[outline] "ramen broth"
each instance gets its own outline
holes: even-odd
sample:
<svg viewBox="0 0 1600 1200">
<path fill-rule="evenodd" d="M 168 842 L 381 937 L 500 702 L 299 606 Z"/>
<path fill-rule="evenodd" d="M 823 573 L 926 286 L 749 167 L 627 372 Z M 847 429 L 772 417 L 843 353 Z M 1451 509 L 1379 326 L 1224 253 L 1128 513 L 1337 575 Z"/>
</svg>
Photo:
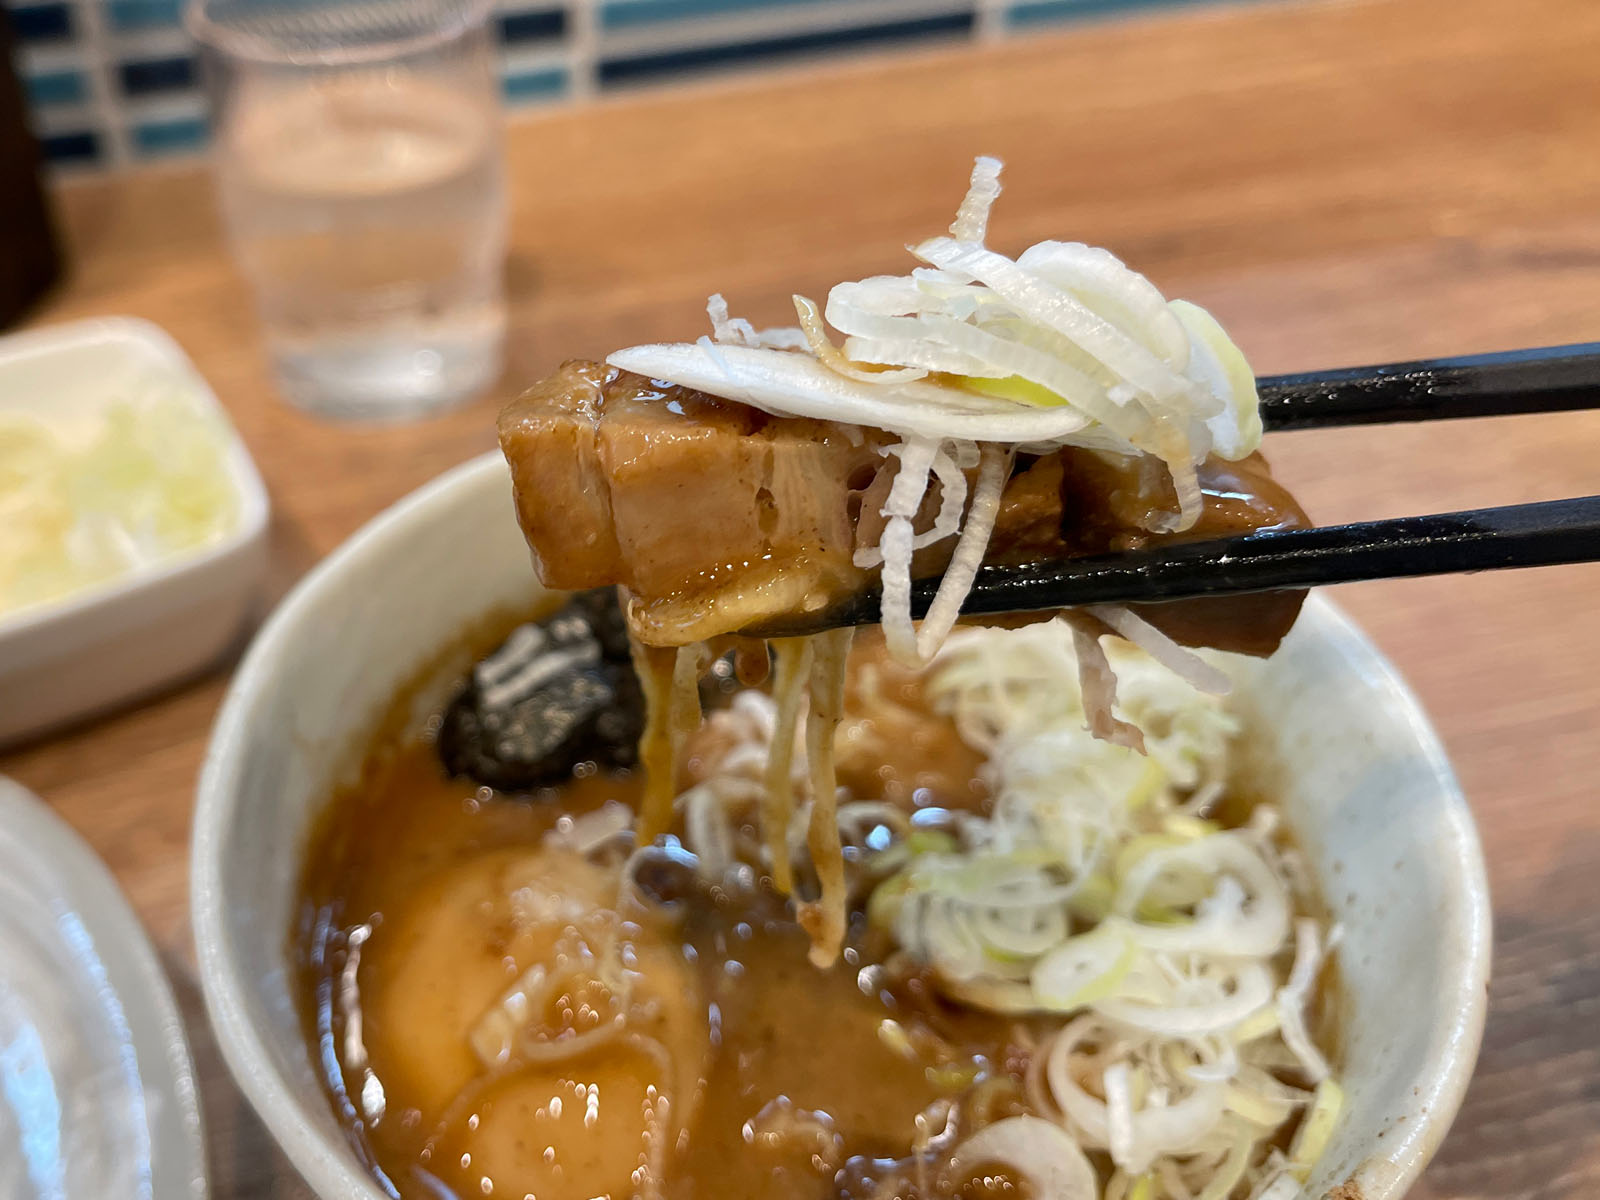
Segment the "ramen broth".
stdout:
<svg viewBox="0 0 1600 1200">
<path fill-rule="evenodd" d="M 535 960 L 551 960 L 554 926 L 520 928 L 512 910 L 529 888 L 571 904 L 562 920 L 614 904 L 617 872 L 549 841 L 613 801 L 634 807 L 642 791 L 638 774 L 579 769 L 568 783 L 513 797 L 444 774 L 428 733 L 390 729 L 371 745 L 358 781 L 335 794 L 310 841 L 293 939 L 304 1022 L 335 1111 L 356 1151 L 389 1189 L 402 1197 L 518 1196 L 552 1200 L 634 1196 L 762 1198 L 1027 1197 L 1031 1189 L 996 1166 L 950 1163 L 950 1150 L 977 1126 L 1029 1110 L 1024 1079 L 1030 1052 L 1060 1019 L 1005 1016 L 955 1004 L 916 968 L 881 966 L 892 947 L 855 907 L 843 959 L 820 972 L 807 960 L 807 940 L 780 896 L 764 885 L 736 893 L 659 881 L 674 910 L 668 921 L 614 922 L 649 999 L 634 1033 L 551 1063 L 513 1054 L 489 1068 L 471 1049 L 472 1026 Z M 924 704 L 917 675 L 891 664 L 872 635 L 852 655 L 846 717 L 838 736 L 842 786 L 911 809 L 986 810 L 980 756 Z M 557 994 L 554 1020 L 581 1032 L 586 1013 L 605 1015 L 605 997 Z M 685 784 L 715 751 L 703 734 L 686 752 Z M 1240 820 L 1250 807 L 1239 795 L 1224 807 Z"/>
</svg>

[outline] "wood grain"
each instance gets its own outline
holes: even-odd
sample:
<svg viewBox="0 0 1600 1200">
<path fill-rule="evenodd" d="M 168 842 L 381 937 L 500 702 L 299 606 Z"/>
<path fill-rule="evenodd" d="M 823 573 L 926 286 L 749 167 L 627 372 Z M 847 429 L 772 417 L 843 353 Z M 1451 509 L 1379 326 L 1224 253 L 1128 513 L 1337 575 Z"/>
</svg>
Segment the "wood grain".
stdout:
<svg viewBox="0 0 1600 1200">
<path fill-rule="evenodd" d="M 791 291 L 820 295 L 831 281 L 904 266 L 903 242 L 947 224 L 974 151 L 1002 154 L 1009 166 L 993 240 L 1007 251 L 1051 235 L 1110 245 L 1163 287 L 1212 307 L 1264 372 L 1600 337 L 1600 6 L 1588 0 L 1382 0 L 1365 3 L 1261 6 L 1100 26 L 1019 44 L 799 71 L 758 82 L 722 81 L 517 121 L 506 138 L 514 190 L 512 358 L 498 393 L 440 419 L 396 429 L 327 425 L 295 413 L 272 393 L 248 296 L 224 251 L 206 179 L 186 169 L 74 184 L 60 194 L 74 275 L 38 320 L 127 312 L 159 321 L 184 345 L 221 395 L 258 459 L 275 503 L 271 598 L 379 509 L 446 467 L 490 446 L 496 402 L 564 357 L 702 331 L 704 296 L 717 289 L 755 320 L 783 319 Z M 1600 643 L 1592 616 L 1600 566 L 1345 587 L 1339 597 L 1411 680 L 1437 721 L 1480 820 L 1495 888 L 1498 962 L 1484 1053 L 1460 1120 L 1415 1195 L 1425 1200 L 1575 1200 L 1600 1194 Z M 0 768 L 43 795 L 106 856 L 163 950 L 193 1019 L 219 1196 L 297 1195 L 294 1183 L 220 1069 L 194 993 L 185 906 L 185 848 L 193 779 L 225 679 L 212 677 L 0 760 Z M 1600 412 L 1443 426 L 1276 435 L 1268 447 L 1281 475 L 1326 522 L 1600 492 Z"/>
</svg>

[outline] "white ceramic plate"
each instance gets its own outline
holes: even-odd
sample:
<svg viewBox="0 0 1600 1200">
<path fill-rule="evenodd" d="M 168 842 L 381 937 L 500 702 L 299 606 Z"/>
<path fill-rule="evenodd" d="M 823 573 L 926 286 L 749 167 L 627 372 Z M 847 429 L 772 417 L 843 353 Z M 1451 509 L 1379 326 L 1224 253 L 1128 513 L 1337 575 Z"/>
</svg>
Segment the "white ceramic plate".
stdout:
<svg viewBox="0 0 1600 1200">
<path fill-rule="evenodd" d="M 396 693 L 423 663 L 486 613 L 531 604 L 539 592 L 513 515 L 507 473 L 498 455 L 488 455 L 445 475 L 374 520 L 308 575 L 257 636 L 219 715 L 200 782 L 192 851 L 192 904 L 205 998 L 226 1059 L 257 1111 L 305 1178 L 325 1199 L 376 1200 L 381 1194 L 349 1148 L 318 1082 L 291 993 L 287 937 L 304 838 L 333 786 L 356 767 L 363 742 Z M 1469 814 L 1440 746 L 1412 696 L 1371 644 L 1330 605 L 1314 599 L 1281 651 L 1268 661 L 1232 660 L 1242 711 L 1263 758 L 1284 766 L 1281 800 L 1346 938 L 1339 952 L 1348 1005 L 1342 1071 L 1350 1104 L 1310 1185 L 1314 1196 L 1353 1179 L 1363 1200 L 1398 1200 L 1438 1145 L 1463 1095 L 1482 1033 L 1489 950 L 1488 898 L 1481 853 Z"/>
<path fill-rule="evenodd" d="M 0 775 L 0 1200 L 203 1200 L 207 1193 L 203 1140 L 190 1054 L 172 992 L 152 947 L 109 872 L 83 841 L 32 794 Z"/>
<path fill-rule="evenodd" d="M 0 747 L 125 701 L 206 667 L 238 636 L 266 563 L 267 496 L 253 462 L 204 379 L 174 341 L 156 325 L 133 318 L 98 318 L 0 337 L 0 412 L 25 414 L 68 432 L 96 418 L 111 403 L 168 389 L 219 420 L 226 433 L 223 463 L 236 491 L 237 513 L 233 529 L 211 545 L 150 563 L 59 601 L 0 614 Z"/>
</svg>

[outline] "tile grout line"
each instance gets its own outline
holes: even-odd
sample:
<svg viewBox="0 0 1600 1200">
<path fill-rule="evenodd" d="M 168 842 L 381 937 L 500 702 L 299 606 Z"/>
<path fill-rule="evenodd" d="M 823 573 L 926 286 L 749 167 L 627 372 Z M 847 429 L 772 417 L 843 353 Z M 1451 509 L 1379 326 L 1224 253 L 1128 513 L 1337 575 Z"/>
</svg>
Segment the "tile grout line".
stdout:
<svg viewBox="0 0 1600 1200">
<path fill-rule="evenodd" d="M 975 40 L 981 43 L 1002 40 L 1008 32 L 1005 21 L 1009 0 L 977 0 L 974 32 Z"/>
<path fill-rule="evenodd" d="M 582 101 L 593 97 L 598 92 L 600 33 L 599 29 L 598 0 L 568 0 L 568 47 L 569 63 L 568 98 L 572 101 Z"/>
<path fill-rule="evenodd" d="M 85 50 L 84 63 L 90 95 L 90 107 L 98 116 L 104 146 L 101 158 L 104 166 L 115 168 L 130 163 L 132 156 L 128 133 L 122 118 L 112 78 L 114 66 L 110 52 L 111 39 L 100 0 L 74 0 L 74 24 L 81 32 Z"/>
</svg>

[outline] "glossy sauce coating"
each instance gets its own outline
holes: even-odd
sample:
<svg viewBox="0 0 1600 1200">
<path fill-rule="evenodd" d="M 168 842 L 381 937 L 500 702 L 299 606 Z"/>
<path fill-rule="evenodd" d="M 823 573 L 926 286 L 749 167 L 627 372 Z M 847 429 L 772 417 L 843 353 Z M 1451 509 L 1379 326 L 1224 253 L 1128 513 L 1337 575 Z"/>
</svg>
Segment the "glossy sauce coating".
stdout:
<svg viewBox="0 0 1600 1200">
<path fill-rule="evenodd" d="M 853 563 L 855 549 L 876 546 L 886 520 L 881 512 L 896 472 L 882 451 L 897 439 L 880 431 L 815 420 L 776 417 L 743 404 L 574 359 L 513 402 L 500 416 L 498 434 L 512 473 L 520 521 L 544 583 L 561 589 L 619 585 L 630 595 L 629 621 L 639 641 L 674 646 L 817 611 L 870 585 L 874 573 Z M 1042 457 L 1020 456 L 1006 485 L 985 562 L 1014 564 L 1311 524 L 1257 453 L 1237 462 L 1209 458 L 1197 469 L 1205 503 L 1197 524 L 1180 534 L 1153 535 L 1148 526 L 1178 507 L 1170 476 L 1159 460 L 1064 447 Z M 1291 593 L 1145 606 L 1140 613 L 1182 643 L 1268 654 L 1291 626 L 1305 594 Z M 937 576 L 949 560 L 956 541 L 947 537 L 915 553 L 913 576 Z M 927 490 L 913 524 L 921 532 L 932 527 L 943 498 L 935 485 Z"/>
</svg>

